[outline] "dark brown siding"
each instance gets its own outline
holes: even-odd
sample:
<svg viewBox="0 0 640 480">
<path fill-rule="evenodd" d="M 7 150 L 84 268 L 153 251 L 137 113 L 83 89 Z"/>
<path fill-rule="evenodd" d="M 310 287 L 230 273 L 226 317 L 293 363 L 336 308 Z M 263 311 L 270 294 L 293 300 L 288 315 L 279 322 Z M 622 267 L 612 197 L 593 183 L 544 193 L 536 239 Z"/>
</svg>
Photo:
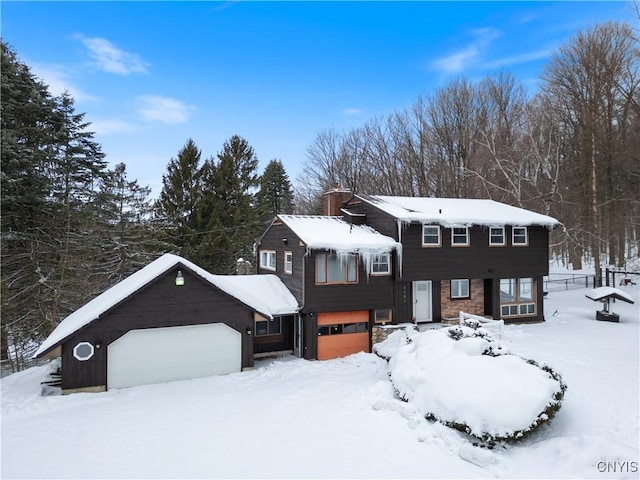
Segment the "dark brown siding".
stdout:
<svg viewBox="0 0 640 480">
<path fill-rule="evenodd" d="M 548 230 L 543 227 L 528 227 L 529 246 L 518 246 L 490 247 L 488 243 L 488 227 L 470 227 L 470 247 L 451 247 L 451 228 L 442 228 L 442 247 L 421 247 L 422 228 L 420 224 L 410 224 L 402 233 L 403 255 L 402 280 L 413 280 L 465 278 L 512 278 L 544 275 L 548 273 Z M 506 226 L 506 235 L 510 240 L 511 228 Z"/>
<path fill-rule="evenodd" d="M 293 329 L 294 315 L 281 316 L 281 334 L 272 336 L 256 336 L 254 342 L 254 353 L 260 353 L 275 352 L 287 350 L 293 350 Z"/>
<path fill-rule="evenodd" d="M 393 298 L 393 275 L 381 276 L 368 275 L 362 261 L 358 261 L 358 284 L 344 284 L 316 285 L 315 266 L 317 251 L 313 251 L 310 255 L 306 257 L 305 280 L 305 303 L 303 311 L 316 313 L 321 312 L 367 310 L 392 308 Z"/>
<path fill-rule="evenodd" d="M 176 266 L 106 313 L 100 318 L 74 334 L 62 346 L 62 389 L 70 389 L 101 385 L 106 385 L 107 373 L 107 346 L 129 330 L 162 327 L 216 323 L 224 323 L 242 333 L 242 368 L 253 367 L 253 336 L 246 333 L 248 328 L 253 329 L 254 320 L 252 309 L 180 266 Z M 77 361 L 72 354 L 73 347 L 80 341 L 87 341 L 95 345 L 100 344 L 93 357 L 85 362 Z M 185 281 L 184 286 L 175 286 L 175 278 L 178 270 L 182 271 Z"/>
<path fill-rule="evenodd" d="M 256 271 L 260 274 L 274 274 L 278 276 L 295 297 L 299 304 L 303 304 L 303 282 L 304 260 L 306 252 L 306 247 L 300 245 L 300 239 L 292 230 L 280 221 L 276 221 L 265 233 L 258 244 L 258 250 L 256 260 Z M 276 250 L 276 271 L 260 268 L 260 249 L 272 250 Z M 293 267 L 292 274 L 285 273 L 284 268 L 284 251 L 291 251 L 293 256 Z"/>
</svg>

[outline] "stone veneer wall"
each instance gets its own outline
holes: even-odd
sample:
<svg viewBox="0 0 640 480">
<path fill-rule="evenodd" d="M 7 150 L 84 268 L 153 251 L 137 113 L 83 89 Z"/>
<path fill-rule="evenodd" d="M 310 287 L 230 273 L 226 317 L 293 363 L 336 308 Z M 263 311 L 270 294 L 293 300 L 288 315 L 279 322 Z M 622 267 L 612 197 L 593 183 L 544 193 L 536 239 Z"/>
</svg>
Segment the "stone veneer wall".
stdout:
<svg viewBox="0 0 640 480">
<path fill-rule="evenodd" d="M 372 328 L 372 345 L 379 343 L 387 339 L 390 334 L 400 329 L 411 328 L 418 328 L 413 324 L 404 323 L 406 324 L 388 325 L 374 325 Z"/>
<path fill-rule="evenodd" d="M 460 311 L 476 315 L 484 315 L 484 279 L 470 279 L 470 298 L 464 299 L 450 299 L 450 280 L 443 280 L 441 283 L 441 315 L 442 319 L 454 317 L 457 318 Z"/>
</svg>

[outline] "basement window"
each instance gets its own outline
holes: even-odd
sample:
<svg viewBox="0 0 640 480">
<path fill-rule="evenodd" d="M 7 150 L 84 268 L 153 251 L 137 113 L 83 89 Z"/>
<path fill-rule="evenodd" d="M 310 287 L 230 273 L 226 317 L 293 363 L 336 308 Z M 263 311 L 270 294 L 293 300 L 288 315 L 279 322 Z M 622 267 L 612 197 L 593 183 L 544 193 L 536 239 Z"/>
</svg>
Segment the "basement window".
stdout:
<svg viewBox="0 0 640 480">
<path fill-rule="evenodd" d="M 470 298 L 469 279 L 452 279 L 450 282 L 451 298 L 456 299 Z"/>
</svg>

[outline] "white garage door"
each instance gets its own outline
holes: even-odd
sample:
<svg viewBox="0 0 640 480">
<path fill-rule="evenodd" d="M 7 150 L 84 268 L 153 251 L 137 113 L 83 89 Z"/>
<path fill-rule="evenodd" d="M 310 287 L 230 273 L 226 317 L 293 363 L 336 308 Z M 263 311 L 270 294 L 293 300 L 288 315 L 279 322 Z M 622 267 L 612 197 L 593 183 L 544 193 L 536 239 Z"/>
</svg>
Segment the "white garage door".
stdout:
<svg viewBox="0 0 640 480">
<path fill-rule="evenodd" d="M 222 323 L 211 324 L 131 330 L 108 346 L 107 377 L 107 385 L 109 389 L 195 378 L 241 371 L 241 333 Z"/>
</svg>

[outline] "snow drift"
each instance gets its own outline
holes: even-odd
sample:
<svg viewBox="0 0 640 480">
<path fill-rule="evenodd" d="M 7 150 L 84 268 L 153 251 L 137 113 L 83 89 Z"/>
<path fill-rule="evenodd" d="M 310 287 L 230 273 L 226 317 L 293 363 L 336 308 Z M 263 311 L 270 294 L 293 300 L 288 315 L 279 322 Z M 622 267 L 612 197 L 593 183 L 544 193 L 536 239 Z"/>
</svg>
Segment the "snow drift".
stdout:
<svg viewBox="0 0 640 480">
<path fill-rule="evenodd" d="M 418 333 L 408 329 L 395 332 L 385 341 L 374 346 L 374 353 L 389 360 L 390 377 L 399 398 L 412 404 L 422 412 L 426 418 L 435 420 L 489 443 L 521 439 L 551 419 L 559 409 L 566 387 L 560 375 L 547 366 L 540 366 L 536 362 L 511 354 L 474 320 L 467 320 L 463 325 Z"/>
</svg>

